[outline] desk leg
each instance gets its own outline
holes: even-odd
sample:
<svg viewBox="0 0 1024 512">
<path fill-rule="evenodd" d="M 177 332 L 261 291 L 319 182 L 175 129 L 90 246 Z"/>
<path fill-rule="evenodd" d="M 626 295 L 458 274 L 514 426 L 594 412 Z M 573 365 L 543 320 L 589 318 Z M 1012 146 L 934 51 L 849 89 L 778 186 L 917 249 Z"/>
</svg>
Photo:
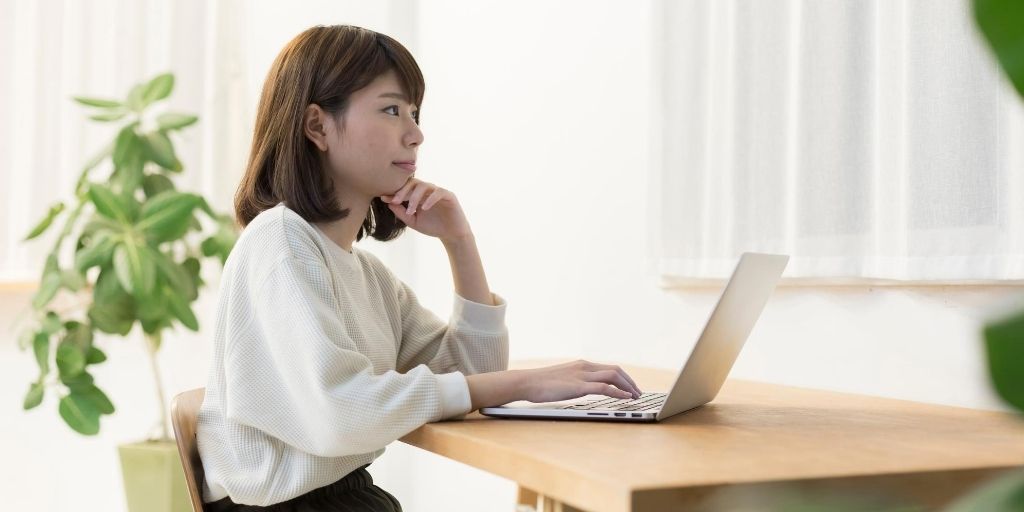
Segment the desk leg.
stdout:
<svg viewBox="0 0 1024 512">
<path fill-rule="evenodd" d="M 561 502 L 551 497 L 538 494 L 537 492 L 519 485 L 517 500 L 516 512 L 583 512 L 582 510 Z"/>
<path fill-rule="evenodd" d="M 537 511 L 538 503 L 538 495 L 535 491 L 519 485 L 516 506 L 516 512 L 533 512 Z"/>
</svg>

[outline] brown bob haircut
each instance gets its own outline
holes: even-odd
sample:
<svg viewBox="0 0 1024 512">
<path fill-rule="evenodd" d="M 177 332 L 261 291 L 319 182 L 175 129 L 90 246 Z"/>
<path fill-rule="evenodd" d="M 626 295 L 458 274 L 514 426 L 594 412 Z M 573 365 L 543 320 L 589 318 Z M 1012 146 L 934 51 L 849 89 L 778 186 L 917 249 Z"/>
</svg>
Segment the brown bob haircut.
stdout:
<svg viewBox="0 0 1024 512">
<path fill-rule="evenodd" d="M 237 222 L 244 228 L 258 214 L 283 202 L 310 223 L 334 221 L 348 216 L 351 212 L 337 201 L 331 174 L 323 168 L 323 157 L 317 147 L 303 134 L 302 123 L 306 106 L 315 103 L 337 120 L 345 114 L 352 93 L 365 87 L 380 75 L 393 70 L 406 97 L 417 107 L 422 103 L 425 85 L 421 71 L 410 52 L 395 39 L 368 29 L 349 25 L 318 26 L 303 31 L 287 44 L 273 62 L 264 83 L 255 122 L 252 144 L 246 169 L 235 195 L 234 204 Z M 406 225 L 394 215 L 383 201 L 374 197 L 357 236 L 358 241 L 366 235 L 382 241 L 395 239 L 404 229 Z"/>
</svg>

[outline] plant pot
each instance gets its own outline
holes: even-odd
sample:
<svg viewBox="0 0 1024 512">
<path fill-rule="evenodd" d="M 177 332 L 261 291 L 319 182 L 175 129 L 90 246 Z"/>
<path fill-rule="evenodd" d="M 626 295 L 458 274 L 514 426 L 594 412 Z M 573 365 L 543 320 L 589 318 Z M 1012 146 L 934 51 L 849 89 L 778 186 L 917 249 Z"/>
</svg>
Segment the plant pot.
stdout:
<svg viewBox="0 0 1024 512">
<path fill-rule="evenodd" d="M 182 467 L 175 442 L 171 441 L 146 441 L 118 445 L 124 482 L 124 486 L 129 512 L 191 512 L 192 509 Z"/>
</svg>

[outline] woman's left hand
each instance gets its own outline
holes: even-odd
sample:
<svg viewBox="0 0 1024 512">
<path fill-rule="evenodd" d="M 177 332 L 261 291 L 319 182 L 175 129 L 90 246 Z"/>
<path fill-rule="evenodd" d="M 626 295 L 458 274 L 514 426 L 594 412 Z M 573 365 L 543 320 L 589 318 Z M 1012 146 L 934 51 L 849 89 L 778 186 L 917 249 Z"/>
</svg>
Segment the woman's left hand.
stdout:
<svg viewBox="0 0 1024 512">
<path fill-rule="evenodd" d="M 455 195 L 450 191 L 416 178 L 410 178 L 394 195 L 384 195 L 380 197 L 397 217 L 407 225 L 417 231 L 426 235 L 436 237 L 444 241 L 451 241 L 472 235 L 468 221 Z M 408 207 L 402 207 L 402 201 L 408 201 Z"/>
</svg>

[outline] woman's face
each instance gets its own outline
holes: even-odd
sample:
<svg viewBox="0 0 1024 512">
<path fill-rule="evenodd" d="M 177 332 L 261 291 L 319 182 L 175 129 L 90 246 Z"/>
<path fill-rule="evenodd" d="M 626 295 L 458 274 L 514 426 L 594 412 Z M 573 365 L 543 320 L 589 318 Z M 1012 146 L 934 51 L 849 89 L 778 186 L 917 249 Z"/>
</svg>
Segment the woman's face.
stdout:
<svg viewBox="0 0 1024 512">
<path fill-rule="evenodd" d="M 351 94 L 347 111 L 336 120 L 329 115 L 325 116 L 323 141 L 326 146 L 326 158 L 337 186 L 343 196 L 359 195 L 368 199 L 396 192 L 414 174 L 414 165 L 411 170 L 395 164 L 398 162 L 411 162 L 415 164 L 418 149 L 423 140 L 423 135 L 418 125 L 418 108 L 405 100 L 394 71 L 388 71 L 360 90 Z"/>
</svg>

